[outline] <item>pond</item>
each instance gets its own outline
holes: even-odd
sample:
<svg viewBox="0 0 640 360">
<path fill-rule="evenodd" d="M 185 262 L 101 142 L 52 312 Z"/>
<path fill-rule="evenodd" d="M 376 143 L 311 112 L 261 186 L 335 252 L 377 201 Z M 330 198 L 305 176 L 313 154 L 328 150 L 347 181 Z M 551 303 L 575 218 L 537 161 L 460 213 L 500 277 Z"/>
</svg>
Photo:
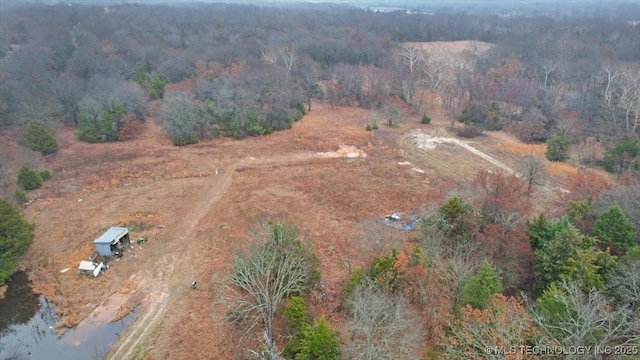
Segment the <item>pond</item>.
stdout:
<svg viewBox="0 0 640 360">
<path fill-rule="evenodd" d="M 88 330 L 85 327 L 82 333 L 75 329 L 69 329 L 60 339 L 55 335 L 54 325 L 57 320 L 53 306 L 43 297 L 33 293 L 25 272 L 16 272 L 7 282 L 8 287 L 4 299 L 0 301 L 0 360 L 10 359 L 14 360 L 23 359 L 50 359 L 54 358 L 72 360 L 102 359 L 124 330 L 135 321 L 140 311 L 140 306 L 121 320 Z"/>
</svg>

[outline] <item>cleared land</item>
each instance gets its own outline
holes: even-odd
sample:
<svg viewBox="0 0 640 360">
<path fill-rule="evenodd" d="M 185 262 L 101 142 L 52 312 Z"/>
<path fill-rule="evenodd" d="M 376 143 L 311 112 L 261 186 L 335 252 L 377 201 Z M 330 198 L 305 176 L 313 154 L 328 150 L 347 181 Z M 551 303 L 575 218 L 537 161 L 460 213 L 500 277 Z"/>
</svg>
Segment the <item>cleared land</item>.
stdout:
<svg viewBox="0 0 640 360">
<path fill-rule="evenodd" d="M 26 217 L 37 224 L 35 242 L 22 261 L 38 291 L 54 302 L 62 320 L 60 326 L 85 326 L 95 326 L 121 316 L 142 303 L 143 313 L 111 351 L 108 358 L 202 358 L 223 359 L 233 357 L 234 341 L 223 320 L 225 310 L 215 304 L 221 279 L 229 273 L 232 258 L 250 245 L 250 229 L 265 219 L 283 219 L 299 227 L 316 252 L 320 262 L 324 295 L 312 294 L 308 302 L 316 314 L 330 316 L 339 304 L 340 288 L 350 269 L 363 263 L 366 255 L 358 244 L 360 224 L 392 212 L 416 213 L 442 199 L 450 189 L 463 188 L 479 170 L 507 167 L 516 171 L 520 157 L 530 152 L 544 157 L 541 147 L 526 145 L 503 133 L 492 133 L 463 143 L 476 151 L 460 145 L 447 131 L 449 123 L 437 106 L 428 111 L 433 120 L 430 125 L 420 125 L 418 118 L 410 118 L 398 127 L 369 132 L 364 130 L 370 114 L 362 109 L 332 107 L 325 103 L 313 103 L 313 111 L 290 129 L 267 136 L 241 140 L 219 139 L 181 148 L 173 147 L 150 118 L 141 139 L 121 143 L 87 144 L 76 140 L 71 129 L 59 130 L 60 152 L 43 160 L 55 176 L 40 190 L 30 195 L 38 199 L 23 211 Z M 103 275 L 94 279 L 61 269 L 74 268 L 94 251 L 92 241 L 108 227 L 121 224 L 132 229 L 132 238 L 145 235 L 150 240 L 128 252 Z M 443 140 L 433 149 L 421 149 L 407 139 L 417 130 L 436 135 Z M 540 200 L 551 199 L 567 174 L 576 169 L 569 166 L 552 177 Z M 19 149 L 9 132 L 0 135 L 13 168 L 17 168 Z M 198 279 L 198 288 L 194 291 L 188 284 Z"/>
</svg>

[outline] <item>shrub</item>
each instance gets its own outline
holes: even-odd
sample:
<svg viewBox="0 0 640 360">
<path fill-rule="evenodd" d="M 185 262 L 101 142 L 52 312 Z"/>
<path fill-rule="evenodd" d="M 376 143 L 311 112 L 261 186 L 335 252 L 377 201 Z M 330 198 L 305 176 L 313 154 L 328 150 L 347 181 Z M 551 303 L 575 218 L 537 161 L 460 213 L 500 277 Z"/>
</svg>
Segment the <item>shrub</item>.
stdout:
<svg viewBox="0 0 640 360">
<path fill-rule="evenodd" d="M 18 172 L 17 178 L 17 182 L 20 187 L 25 190 L 32 190 L 40 188 L 42 186 L 43 180 L 39 172 L 30 168 L 27 166 L 22 166 Z"/>
<path fill-rule="evenodd" d="M 118 140 L 121 141 L 132 140 L 138 137 L 142 132 L 144 128 L 140 120 L 133 114 L 129 115 L 124 115 L 121 119 L 121 125 L 118 132 Z"/>
<path fill-rule="evenodd" d="M 345 284 L 341 290 L 341 307 L 347 309 L 349 305 L 349 299 L 356 289 L 361 285 L 367 283 L 367 277 L 363 269 L 358 268 L 351 272 Z"/>
<path fill-rule="evenodd" d="M 483 130 L 481 126 L 475 125 L 466 125 L 462 128 L 457 129 L 457 135 L 461 137 L 468 138 L 473 138 L 482 135 Z"/>
<path fill-rule="evenodd" d="M 545 117 L 541 116 L 536 118 L 530 118 L 517 122 L 513 124 L 511 129 L 514 134 L 523 141 L 527 143 L 538 142 L 544 141 L 546 136 L 547 131 L 546 127 L 547 125 L 547 121 Z"/>
<path fill-rule="evenodd" d="M 251 118 L 246 121 L 245 126 L 246 131 L 250 136 L 254 136 L 267 135 L 272 133 L 273 129 L 269 123 L 260 123 L 254 119 Z"/>
<path fill-rule="evenodd" d="M 11 276 L 16 265 L 18 257 L 28 248 L 32 241 L 33 235 L 34 225 L 26 221 L 14 207 L 4 199 L 0 199 L 0 284 L 3 284 L 7 278 Z"/>
<path fill-rule="evenodd" d="M 28 196 L 26 194 L 23 190 L 18 188 L 19 189 L 16 189 L 14 193 L 14 197 L 15 201 L 19 204 L 23 204 L 28 202 L 29 200 Z"/>
<path fill-rule="evenodd" d="M 430 124 L 431 120 L 431 118 L 429 116 L 425 115 L 421 118 L 421 123 L 424 124 Z"/>
<path fill-rule="evenodd" d="M 367 124 L 365 128 L 366 131 L 372 131 L 371 125 L 369 124 Z"/>
<path fill-rule="evenodd" d="M 503 120 L 501 116 L 500 111 L 499 105 L 496 101 L 492 101 L 489 106 L 484 123 L 484 128 L 489 131 L 497 131 L 503 129 Z"/>
<path fill-rule="evenodd" d="M 482 122 L 482 116 L 483 118 L 482 110 L 476 106 L 474 106 L 463 109 L 461 113 L 457 119 L 460 122 L 464 123 L 465 125 L 469 125 Z"/>
<path fill-rule="evenodd" d="M 296 120 L 298 120 L 303 117 L 302 116 L 306 114 L 306 110 L 304 104 L 303 104 L 300 102 L 296 102 L 295 107 L 300 115 L 298 119 Z"/>
<path fill-rule="evenodd" d="M 627 138 L 611 147 L 608 147 L 605 152 L 602 165 L 605 170 L 612 173 L 619 172 L 623 172 L 629 170 L 640 169 L 640 140 L 632 138 Z"/>
<path fill-rule="evenodd" d="M 50 170 L 48 169 L 42 169 L 38 171 L 38 172 L 43 181 L 45 181 L 51 178 L 52 175 Z"/>
<path fill-rule="evenodd" d="M 329 360 L 338 359 L 340 354 L 339 346 L 340 344 L 337 332 L 329 326 L 325 319 L 321 319 L 313 326 L 309 325 L 305 325 L 302 330 L 302 334 L 300 342 L 300 348 L 295 357 L 296 360 Z"/>
<path fill-rule="evenodd" d="M 91 143 L 110 141 L 117 141 L 120 124 L 120 120 L 125 113 L 125 108 L 121 105 L 112 101 L 105 109 L 93 108 L 87 108 L 81 111 L 76 132 L 76 136 L 81 140 Z"/>
<path fill-rule="evenodd" d="M 54 154 L 58 149 L 58 144 L 55 138 L 41 122 L 32 120 L 27 123 L 25 129 L 24 138 L 26 147 L 34 151 L 38 151 L 44 155 Z"/>
<path fill-rule="evenodd" d="M 132 79 L 142 87 L 152 100 L 157 100 L 162 98 L 165 90 L 166 82 L 157 72 L 150 73 L 142 66 L 138 65 L 135 73 Z"/>
</svg>

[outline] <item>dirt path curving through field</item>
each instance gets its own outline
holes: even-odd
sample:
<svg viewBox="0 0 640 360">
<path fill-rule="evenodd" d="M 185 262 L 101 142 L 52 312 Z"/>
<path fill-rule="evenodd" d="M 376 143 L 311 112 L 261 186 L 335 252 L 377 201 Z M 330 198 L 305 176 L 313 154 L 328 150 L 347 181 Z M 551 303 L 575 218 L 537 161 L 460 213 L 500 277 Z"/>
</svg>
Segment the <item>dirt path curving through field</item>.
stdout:
<svg viewBox="0 0 640 360">
<path fill-rule="evenodd" d="M 228 166 L 223 172 L 207 177 L 207 186 L 200 190 L 199 201 L 191 206 L 180 225 L 172 229 L 168 235 L 173 239 L 172 244 L 156 262 L 155 266 L 145 269 L 142 275 L 136 277 L 150 280 L 142 283 L 140 290 L 147 293 L 144 303 L 144 312 L 127 331 L 125 336 L 110 350 L 105 359 L 136 359 L 139 355 L 140 347 L 159 324 L 165 312 L 174 300 L 181 297 L 189 290 L 187 285 L 192 281 L 190 268 L 192 264 L 202 261 L 203 254 L 191 251 L 180 251 L 180 248 L 192 246 L 196 238 L 195 234 L 198 225 L 224 195 L 233 183 L 233 174 L 247 167 L 274 165 L 280 165 L 315 159 L 323 159 L 328 156 L 324 153 L 305 152 L 259 158 L 249 157 L 238 161 Z M 353 151 L 342 157 L 349 158 L 353 155 Z M 367 156 L 360 151 L 361 158 Z M 340 156 L 330 156 L 335 159 Z"/>
</svg>

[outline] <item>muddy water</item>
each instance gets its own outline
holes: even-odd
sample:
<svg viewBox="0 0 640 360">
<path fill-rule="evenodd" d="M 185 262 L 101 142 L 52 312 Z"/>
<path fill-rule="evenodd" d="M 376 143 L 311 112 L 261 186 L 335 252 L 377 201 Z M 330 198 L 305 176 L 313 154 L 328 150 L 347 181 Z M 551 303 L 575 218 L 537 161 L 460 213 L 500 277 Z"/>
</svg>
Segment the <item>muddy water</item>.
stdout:
<svg viewBox="0 0 640 360">
<path fill-rule="evenodd" d="M 139 307 L 120 321 L 110 323 L 96 327 L 83 327 L 69 330 L 59 339 L 52 330 L 56 320 L 54 309 L 44 298 L 33 293 L 29 285 L 26 273 L 18 272 L 7 281 L 8 287 L 4 299 L 0 301 L 0 360 L 9 359 L 63 359 L 74 360 L 101 359 L 118 338 L 120 333 L 134 322 L 141 308 Z"/>
</svg>

